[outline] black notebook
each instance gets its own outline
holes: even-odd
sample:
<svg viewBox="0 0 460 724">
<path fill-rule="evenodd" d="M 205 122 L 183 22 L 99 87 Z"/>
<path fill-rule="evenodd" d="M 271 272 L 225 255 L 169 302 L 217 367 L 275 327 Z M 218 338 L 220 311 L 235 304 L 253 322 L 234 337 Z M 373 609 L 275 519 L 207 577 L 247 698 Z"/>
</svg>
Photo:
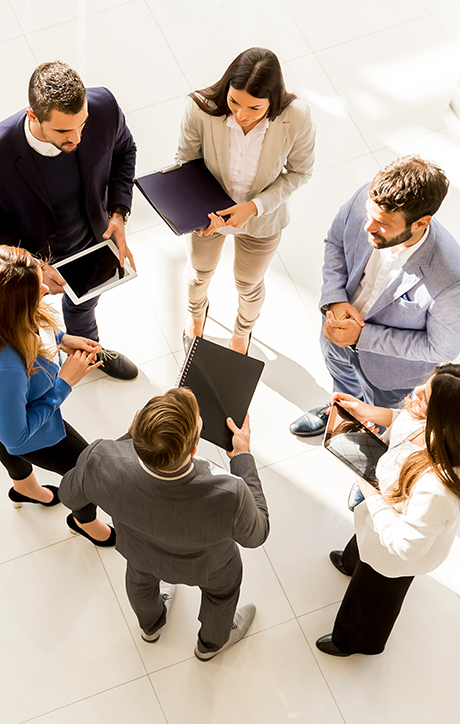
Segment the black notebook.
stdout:
<svg viewBox="0 0 460 724">
<path fill-rule="evenodd" d="M 202 438 L 226 450 L 231 451 L 233 434 L 226 424 L 227 417 L 231 417 L 239 428 L 243 424 L 248 408 L 265 365 L 262 361 L 240 354 L 202 338 L 195 337 L 179 374 L 177 385 L 189 387 L 197 398 L 203 423 Z"/>
<path fill-rule="evenodd" d="M 196 159 L 168 170 L 160 171 L 135 179 L 135 184 L 157 212 L 176 234 L 180 235 L 194 231 L 207 228 L 210 222 L 207 214 L 225 209 L 235 204 L 205 165 L 203 159 Z"/>
</svg>

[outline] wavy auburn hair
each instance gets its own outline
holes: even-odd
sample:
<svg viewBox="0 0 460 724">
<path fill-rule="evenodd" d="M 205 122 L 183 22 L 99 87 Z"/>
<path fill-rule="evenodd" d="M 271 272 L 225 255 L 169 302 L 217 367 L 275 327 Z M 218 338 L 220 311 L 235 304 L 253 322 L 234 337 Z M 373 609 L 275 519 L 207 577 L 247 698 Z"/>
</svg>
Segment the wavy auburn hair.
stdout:
<svg viewBox="0 0 460 724">
<path fill-rule="evenodd" d="M 408 456 L 401 468 L 398 479 L 392 488 L 387 491 L 384 496 L 387 502 L 392 505 L 405 501 L 410 495 L 413 485 L 421 478 L 424 473 L 431 470 L 446 488 L 460 499 L 460 479 L 455 469 L 460 467 L 460 365 L 448 363 L 437 368 L 432 378 L 430 397 L 427 404 L 425 438 L 426 448 L 415 452 Z"/>
<path fill-rule="evenodd" d="M 227 116 L 231 114 L 227 101 L 227 96 L 230 85 L 237 90 L 241 90 L 258 99 L 268 99 L 270 103 L 267 115 L 268 120 L 273 120 L 282 113 L 285 109 L 297 96 L 292 93 L 288 93 L 286 89 L 280 63 L 274 52 L 264 48 L 254 47 L 244 51 L 234 59 L 224 73 L 221 79 L 214 84 L 202 90 L 192 92 L 190 96 L 205 113 L 214 116 Z M 212 101 L 211 106 L 208 101 Z"/>
<path fill-rule="evenodd" d="M 51 360 L 53 355 L 51 350 L 46 349 L 39 338 L 39 327 L 46 327 L 57 328 L 56 324 L 50 309 L 40 300 L 41 288 L 41 281 L 39 273 L 42 264 L 27 251 L 21 248 L 0 245 L 0 350 L 6 347 L 10 347 L 18 353 L 24 362 L 28 376 L 33 374 L 35 361 L 38 355 Z"/>
</svg>

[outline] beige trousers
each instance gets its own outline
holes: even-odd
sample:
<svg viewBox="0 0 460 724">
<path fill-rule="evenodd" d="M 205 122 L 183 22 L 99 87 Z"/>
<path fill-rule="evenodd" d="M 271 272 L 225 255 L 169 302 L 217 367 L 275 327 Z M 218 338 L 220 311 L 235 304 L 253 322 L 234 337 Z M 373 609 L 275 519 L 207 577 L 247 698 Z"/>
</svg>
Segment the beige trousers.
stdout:
<svg viewBox="0 0 460 724">
<path fill-rule="evenodd" d="M 263 238 L 258 238 L 244 234 L 234 234 L 234 277 L 239 296 L 238 309 L 234 330 L 236 336 L 246 336 L 252 329 L 260 313 L 265 296 L 264 275 L 279 244 L 281 237 L 281 230 L 274 235 Z M 186 240 L 187 263 L 185 274 L 188 291 L 188 310 L 194 319 L 203 318 L 207 304 L 207 292 L 211 278 L 219 262 L 226 236 L 218 233 L 200 237 L 194 232 Z"/>
</svg>

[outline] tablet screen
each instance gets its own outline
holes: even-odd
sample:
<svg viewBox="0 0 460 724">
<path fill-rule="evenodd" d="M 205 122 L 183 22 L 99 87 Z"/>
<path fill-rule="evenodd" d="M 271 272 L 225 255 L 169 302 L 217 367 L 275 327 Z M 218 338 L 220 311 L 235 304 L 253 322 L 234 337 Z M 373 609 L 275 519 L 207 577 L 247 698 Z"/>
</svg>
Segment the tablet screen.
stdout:
<svg viewBox="0 0 460 724">
<path fill-rule="evenodd" d="M 76 297 L 80 298 L 95 288 L 109 281 L 122 279 L 124 276 L 124 270 L 120 265 L 118 257 L 112 251 L 109 246 L 105 245 L 90 252 L 70 261 L 65 261 L 59 265 L 59 272 L 65 278 L 66 282 L 73 291 Z"/>
<path fill-rule="evenodd" d="M 334 403 L 329 415 L 328 424 L 323 443 L 325 447 L 361 477 L 372 483 L 376 483 L 376 466 L 380 457 L 389 448 L 386 444 L 338 404 Z"/>
</svg>

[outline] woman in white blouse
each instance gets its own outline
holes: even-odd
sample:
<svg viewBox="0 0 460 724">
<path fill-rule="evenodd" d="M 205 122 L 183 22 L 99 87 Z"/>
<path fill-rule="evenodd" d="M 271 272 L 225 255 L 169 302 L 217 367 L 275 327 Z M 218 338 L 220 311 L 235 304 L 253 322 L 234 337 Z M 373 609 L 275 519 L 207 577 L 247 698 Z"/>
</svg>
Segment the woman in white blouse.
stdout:
<svg viewBox="0 0 460 724">
<path fill-rule="evenodd" d="M 337 615 L 332 633 L 318 639 L 316 645 L 323 652 L 338 656 L 347 656 L 354 653 L 377 654 L 382 652 L 399 613 L 405 596 L 414 576 L 431 572 L 447 558 L 457 532 L 460 518 L 460 365 L 446 364 L 438 368 L 425 385 L 416 388 L 414 400 L 408 403 L 401 412 L 368 405 L 349 395 L 337 393 L 333 397 L 358 419 L 387 427 L 389 449 L 380 459 L 377 466 L 378 490 L 362 479 L 357 480 L 365 499 L 354 510 L 356 534 L 343 551 L 331 551 L 330 558 L 336 569 L 352 578 Z"/>
<path fill-rule="evenodd" d="M 281 238 L 281 230 L 290 222 L 286 199 L 311 177 L 314 158 L 315 127 L 311 120 L 309 108 L 286 90 L 279 61 L 275 54 L 266 49 L 252 48 L 240 54 L 229 66 L 220 80 L 210 87 L 191 93 L 182 123 L 176 161 L 185 162 L 202 157 L 206 165 L 236 204 L 209 215 L 210 223 L 206 230 L 193 233 L 187 243 L 188 318 L 184 332 L 184 346 L 187 351 L 194 336 L 202 336 L 208 306 L 207 289 L 220 258 L 226 233 L 235 234 L 234 276 L 239 295 L 239 306 L 230 348 L 247 354 L 251 331 L 259 315 L 265 297 L 264 276 Z"/>
</svg>

